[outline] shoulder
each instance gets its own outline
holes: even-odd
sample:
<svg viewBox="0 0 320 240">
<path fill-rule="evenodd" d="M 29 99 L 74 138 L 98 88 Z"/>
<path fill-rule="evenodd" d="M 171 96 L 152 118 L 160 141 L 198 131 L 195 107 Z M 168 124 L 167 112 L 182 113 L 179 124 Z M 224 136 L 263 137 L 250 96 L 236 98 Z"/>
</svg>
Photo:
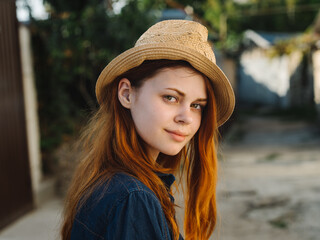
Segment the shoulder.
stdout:
<svg viewBox="0 0 320 240">
<path fill-rule="evenodd" d="M 151 189 L 149 189 L 146 185 L 136 178 L 132 176 L 125 173 L 117 173 L 105 183 L 101 186 L 96 189 L 93 195 L 95 195 L 97 199 L 108 202 L 113 205 L 116 205 L 121 202 L 127 198 L 131 196 L 144 196 L 154 198 L 157 200 L 156 196 Z"/>
<path fill-rule="evenodd" d="M 148 226 L 143 235 L 148 236 L 147 232 L 152 231 L 151 235 L 155 233 L 162 235 L 168 235 L 168 229 L 163 211 L 160 202 L 154 193 L 144 184 L 136 178 L 124 173 L 118 173 L 103 184 L 96 188 L 86 202 L 86 204 L 77 212 L 73 229 L 73 236 L 77 236 L 81 235 L 85 236 L 88 235 L 110 236 L 105 239 L 127 239 L 119 237 L 111 237 L 111 236 L 130 232 L 134 229 L 140 231 L 142 226 Z M 141 227 L 134 227 L 136 223 Z M 158 239 L 152 237 L 148 239 Z M 118 226 L 122 226 L 120 230 Z M 152 219 L 152 224 L 149 220 Z M 137 220 L 137 216 L 139 216 L 138 221 Z"/>
<path fill-rule="evenodd" d="M 145 192 L 153 194 L 153 192 L 144 184 L 141 181 L 134 177 L 128 174 L 124 173 L 117 173 L 111 178 L 107 184 L 106 184 L 108 189 L 107 193 L 112 193 L 118 195 L 127 195 L 131 193 L 138 192 Z"/>
<path fill-rule="evenodd" d="M 95 213 L 106 215 L 103 217 L 107 217 L 114 208 L 130 199 L 137 199 L 142 201 L 144 199 L 149 199 L 150 202 L 160 203 L 158 199 L 151 189 L 150 189 L 138 179 L 128 174 L 124 173 L 117 173 L 105 182 L 96 187 L 80 211 L 81 212 L 87 212 L 86 210 L 90 211 L 90 214 Z M 96 209 L 99 211 L 92 211 Z M 84 214 L 87 215 L 87 213 Z"/>
</svg>

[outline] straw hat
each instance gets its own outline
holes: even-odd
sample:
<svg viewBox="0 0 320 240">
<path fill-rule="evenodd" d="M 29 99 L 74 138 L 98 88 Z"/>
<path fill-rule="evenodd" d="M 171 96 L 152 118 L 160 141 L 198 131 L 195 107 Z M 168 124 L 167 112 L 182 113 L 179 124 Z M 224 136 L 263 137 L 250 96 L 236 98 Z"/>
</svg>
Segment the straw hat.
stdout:
<svg viewBox="0 0 320 240">
<path fill-rule="evenodd" d="M 99 77 L 96 84 L 96 94 L 98 102 L 101 103 L 102 99 L 102 93 L 105 89 L 107 85 L 120 75 L 131 69 L 140 65 L 146 60 L 157 60 L 161 59 L 176 60 L 184 60 L 188 62 L 195 68 L 207 76 L 212 82 L 218 109 L 217 114 L 218 125 L 220 126 L 229 118 L 233 111 L 235 103 L 235 97 L 231 86 L 227 78 L 220 68 L 216 64 L 215 56 L 211 47 L 207 40 L 208 34 L 206 27 L 194 21 L 180 20 L 168 20 L 159 22 L 149 28 L 137 41 L 134 47 L 122 53 L 115 58 L 104 68 Z"/>
</svg>

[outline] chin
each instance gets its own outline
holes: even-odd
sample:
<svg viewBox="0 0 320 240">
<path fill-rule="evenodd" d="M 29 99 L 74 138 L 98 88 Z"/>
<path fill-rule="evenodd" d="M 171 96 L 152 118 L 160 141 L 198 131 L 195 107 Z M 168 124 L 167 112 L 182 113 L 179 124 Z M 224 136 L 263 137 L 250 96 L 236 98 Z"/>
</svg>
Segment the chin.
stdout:
<svg viewBox="0 0 320 240">
<path fill-rule="evenodd" d="M 173 149 L 162 151 L 160 152 L 166 155 L 173 156 L 177 155 L 181 150 L 183 148 L 178 148 L 180 149 Z"/>
</svg>

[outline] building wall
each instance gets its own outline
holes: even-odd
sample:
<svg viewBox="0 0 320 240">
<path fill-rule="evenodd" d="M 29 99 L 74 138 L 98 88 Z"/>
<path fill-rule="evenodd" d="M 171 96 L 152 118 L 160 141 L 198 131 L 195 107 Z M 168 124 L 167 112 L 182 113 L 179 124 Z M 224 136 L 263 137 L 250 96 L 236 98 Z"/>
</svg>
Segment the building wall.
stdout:
<svg viewBox="0 0 320 240">
<path fill-rule="evenodd" d="M 21 52 L 22 77 L 24 97 L 24 102 L 26 113 L 27 143 L 28 141 L 29 156 L 31 172 L 32 188 L 36 204 L 38 203 L 37 198 L 37 194 L 40 189 L 40 183 L 42 178 L 40 146 L 39 133 L 39 129 L 37 109 L 37 103 L 35 83 L 34 75 L 33 70 L 33 66 L 30 37 L 31 39 L 29 28 L 21 23 L 19 29 L 20 46 Z"/>
<path fill-rule="evenodd" d="M 303 56 L 301 52 L 297 60 L 298 66 L 291 74 L 290 83 L 290 107 L 301 107 L 310 106 L 314 103 L 313 84 L 313 73 L 312 69 L 313 69 L 311 60 L 310 55 L 305 55 Z"/>
<path fill-rule="evenodd" d="M 234 59 L 225 57 L 223 59 L 222 57 L 221 67 L 224 73 L 225 73 L 229 80 L 233 89 L 237 89 L 237 84 L 236 77 L 237 79 L 236 72 L 236 63 Z"/>
<path fill-rule="evenodd" d="M 30 173 L 29 154 L 25 115 L 24 96 L 22 78 L 20 50 L 18 31 L 18 23 L 16 17 L 16 10 L 15 1 L 7 0 L 1 0 L 0 3 L 0 117 L 0 184 L 1 194 L 0 203 L 2 207 L 0 207 L 0 228 L 2 228 L 33 208 L 32 183 Z"/>
<path fill-rule="evenodd" d="M 218 50 L 215 49 L 214 51 L 216 58 L 216 62 L 217 64 L 225 74 L 229 80 L 233 89 L 236 91 L 237 87 L 237 64 L 235 59 L 227 57 L 222 53 Z"/>
<path fill-rule="evenodd" d="M 313 77 L 314 83 L 314 100 L 318 114 L 318 118 L 320 119 L 320 50 L 316 50 L 313 54 L 312 56 L 313 68 L 313 73 L 314 79 Z"/>
<path fill-rule="evenodd" d="M 298 72 L 302 54 L 299 52 L 295 52 L 290 55 L 286 55 L 274 57 L 271 58 L 268 54 L 268 50 L 260 48 L 253 48 L 242 53 L 240 60 L 238 91 L 238 96 L 239 102 L 250 104 L 258 104 L 284 108 L 292 106 L 291 97 L 297 95 L 291 85 L 292 83 L 291 79 L 296 73 L 297 79 L 299 75 Z"/>
</svg>

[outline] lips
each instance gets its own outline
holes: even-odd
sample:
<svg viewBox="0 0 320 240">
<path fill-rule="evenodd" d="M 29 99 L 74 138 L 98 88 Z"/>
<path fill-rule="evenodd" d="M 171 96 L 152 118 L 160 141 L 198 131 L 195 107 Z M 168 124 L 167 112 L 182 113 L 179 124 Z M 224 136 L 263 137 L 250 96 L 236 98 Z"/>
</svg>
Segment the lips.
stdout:
<svg viewBox="0 0 320 240">
<path fill-rule="evenodd" d="M 184 141 L 187 135 L 188 134 L 182 133 L 184 132 L 176 131 L 166 130 L 164 131 L 168 132 L 172 139 L 178 142 L 180 142 Z"/>
</svg>

